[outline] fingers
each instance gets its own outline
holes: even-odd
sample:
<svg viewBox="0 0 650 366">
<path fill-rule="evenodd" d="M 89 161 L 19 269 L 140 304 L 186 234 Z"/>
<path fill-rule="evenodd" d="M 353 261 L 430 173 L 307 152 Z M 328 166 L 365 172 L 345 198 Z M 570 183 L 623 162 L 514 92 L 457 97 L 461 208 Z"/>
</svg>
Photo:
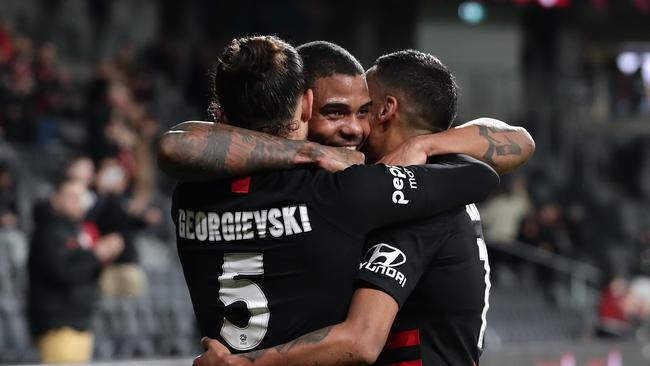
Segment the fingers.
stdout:
<svg viewBox="0 0 650 366">
<path fill-rule="evenodd" d="M 192 366 L 207 366 L 207 365 L 203 356 L 204 355 L 198 355 L 193 361 L 193 362 Z"/>
<path fill-rule="evenodd" d="M 226 347 L 218 341 L 214 339 L 212 339 L 208 337 L 204 337 L 200 340 L 202 345 L 207 351 L 211 351 L 216 353 L 219 357 L 225 356 L 230 354 L 230 352 L 227 347 Z"/>
<path fill-rule="evenodd" d="M 200 342 L 204 349 L 207 350 L 209 347 L 209 341 L 212 339 L 208 337 L 203 337 Z"/>
<path fill-rule="evenodd" d="M 208 337 L 201 338 L 201 343 L 205 350 L 203 354 L 195 358 L 193 362 L 193 366 L 212 366 L 229 365 L 226 359 L 230 354 L 230 351 L 222 344 L 216 340 L 212 339 Z"/>
</svg>

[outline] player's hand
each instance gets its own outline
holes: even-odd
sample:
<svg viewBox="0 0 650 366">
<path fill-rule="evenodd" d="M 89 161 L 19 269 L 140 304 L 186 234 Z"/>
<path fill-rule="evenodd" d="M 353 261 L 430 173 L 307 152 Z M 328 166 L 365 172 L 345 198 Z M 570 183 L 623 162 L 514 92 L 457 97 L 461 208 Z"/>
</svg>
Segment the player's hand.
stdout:
<svg viewBox="0 0 650 366">
<path fill-rule="evenodd" d="M 238 366 L 251 365 L 253 363 L 242 357 L 238 357 L 231 355 L 228 349 L 218 341 L 204 336 L 201 341 L 202 346 L 207 350 L 203 354 L 194 359 L 193 366 Z"/>
<path fill-rule="evenodd" d="M 408 139 L 395 150 L 391 153 L 385 156 L 376 163 L 380 164 L 404 166 L 425 164 L 428 157 L 425 148 L 420 139 L 416 136 Z"/>
<path fill-rule="evenodd" d="M 345 169 L 352 165 L 364 164 L 365 159 L 365 155 L 361 152 L 340 147 L 331 147 L 323 149 L 323 155 L 318 160 L 318 165 L 325 170 L 332 172 L 340 171 Z"/>
</svg>

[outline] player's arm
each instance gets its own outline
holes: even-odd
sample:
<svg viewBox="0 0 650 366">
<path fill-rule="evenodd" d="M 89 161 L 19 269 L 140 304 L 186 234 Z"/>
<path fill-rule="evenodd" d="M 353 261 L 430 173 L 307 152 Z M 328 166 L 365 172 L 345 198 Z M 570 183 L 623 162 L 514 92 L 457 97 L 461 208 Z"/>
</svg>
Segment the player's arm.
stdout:
<svg viewBox="0 0 650 366">
<path fill-rule="evenodd" d="M 340 218 L 339 222 L 351 232 L 366 232 L 386 225 L 403 223 L 432 216 L 456 207 L 483 200 L 499 185 L 499 178 L 495 171 L 486 164 L 470 157 L 459 155 L 448 155 L 437 159 L 436 163 L 406 167 L 377 165 L 352 166 L 344 171 L 330 175 L 332 183 L 315 186 L 315 192 L 320 198 L 318 205 Z"/>
<path fill-rule="evenodd" d="M 202 341 L 207 351 L 195 360 L 194 366 L 247 365 L 269 366 L 274 365 L 282 366 L 301 365 L 368 365 L 373 363 L 381 351 L 398 310 L 397 302 L 390 296 L 381 291 L 370 288 L 362 288 L 355 291 L 346 320 L 342 323 L 315 331 L 287 343 L 271 348 L 238 355 L 229 355 L 225 347 L 215 340 Z"/>
<path fill-rule="evenodd" d="M 351 165 L 363 163 L 364 158 L 362 153 L 342 148 L 327 147 L 312 142 L 291 140 L 274 136 L 259 132 L 243 129 L 219 123 L 188 121 L 175 126 L 160 138 L 158 153 L 158 165 L 163 172 L 180 180 L 191 181 L 212 180 L 247 175 L 267 170 L 285 169 L 307 164 L 316 164 L 331 171 L 341 170 Z"/>
<path fill-rule="evenodd" d="M 393 152 L 382 159 L 380 163 L 399 165 L 420 164 L 425 162 L 427 157 L 455 153 L 465 154 L 486 162 L 501 174 L 513 171 L 528 161 L 535 151 L 535 142 L 524 127 L 512 126 L 504 122 L 490 118 L 479 118 L 452 129 L 437 133 L 417 136 L 408 140 Z"/>
</svg>

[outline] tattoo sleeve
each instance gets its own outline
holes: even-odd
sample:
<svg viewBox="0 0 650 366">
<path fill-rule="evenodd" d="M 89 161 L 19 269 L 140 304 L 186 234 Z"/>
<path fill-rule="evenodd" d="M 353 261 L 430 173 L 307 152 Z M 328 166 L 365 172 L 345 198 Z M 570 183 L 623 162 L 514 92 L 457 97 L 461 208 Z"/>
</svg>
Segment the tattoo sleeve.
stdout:
<svg viewBox="0 0 650 366">
<path fill-rule="evenodd" d="M 286 353 L 295 347 L 306 344 L 313 344 L 318 343 L 325 339 L 331 331 L 332 327 L 330 326 L 315 331 L 302 336 L 294 340 L 284 344 L 282 344 L 272 348 L 263 350 L 255 351 L 239 355 L 240 357 L 244 357 L 253 362 L 264 355 L 266 353 L 272 350 L 274 350 L 280 353 Z"/>
<path fill-rule="evenodd" d="M 522 149 L 519 144 L 518 144 L 507 136 L 504 136 L 500 139 L 496 139 L 495 134 L 501 132 L 510 132 L 505 129 L 500 129 L 483 126 L 479 126 L 479 133 L 488 143 L 488 147 L 484 155 L 485 161 L 492 166 L 496 165 L 494 158 L 495 156 L 522 155 Z"/>
<path fill-rule="evenodd" d="M 430 135 L 423 135 L 419 137 L 429 156 L 453 153 L 465 154 L 485 162 L 501 174 L 510 172 L 525 164 L 535 151 L 535 142 L 525 128 L 518 126 L 512 126 L 502 121 L 491 118 L 478 118 L 446 131 Z"/>
<path fill-rule="evenodd" d="M 220 179 L 245 175 L 272 169 L 287 169 L 297 165 L 315 163 L 324 153 L 325 147 L 305 141 L 295 141 L 217 123 L 199 122 L 185 122 L 174 127 L 162 136 L 159 147 L 158 158 L 159 167 L 167 174 L 181 180 L 201 180 Z"/>
</svg>

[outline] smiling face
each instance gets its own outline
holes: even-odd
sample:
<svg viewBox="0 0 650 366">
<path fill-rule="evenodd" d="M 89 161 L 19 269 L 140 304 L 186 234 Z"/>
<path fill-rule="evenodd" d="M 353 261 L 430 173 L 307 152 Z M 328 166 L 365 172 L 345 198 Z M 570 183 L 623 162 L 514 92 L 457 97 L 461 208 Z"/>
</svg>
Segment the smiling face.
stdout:
<svg viewBox="0 0 650 366">
<path fill-rule="evenodd" d="M 347 146 L 351 148 L 358 149 L 369 135 L 370 131 L 368 120 L 368 113 L 371 103 L 364 75 L 355 75 L 335 74 L 331 76 L 318 78 L 314 81 L 312 117 L 309 122 L 309 140 L 325 145 L 334 146 Z"/>
<path fill-rule="evenodd" d="M 380 119 L 380 115 L 385 107 L 384 104 L 384 97 L 378 83 L 376 75 L 376 67 L 372 67 L 366 74 L 368 88 L 372 103 L 369 109 L 368 118 L 371 129 L 366 142 L 362 148 L 368 162 L 376 162 L 383 154 L 382 147 L 381 147 L 385 137 L 382 130 L 377 125 Z"/>
</svg>

